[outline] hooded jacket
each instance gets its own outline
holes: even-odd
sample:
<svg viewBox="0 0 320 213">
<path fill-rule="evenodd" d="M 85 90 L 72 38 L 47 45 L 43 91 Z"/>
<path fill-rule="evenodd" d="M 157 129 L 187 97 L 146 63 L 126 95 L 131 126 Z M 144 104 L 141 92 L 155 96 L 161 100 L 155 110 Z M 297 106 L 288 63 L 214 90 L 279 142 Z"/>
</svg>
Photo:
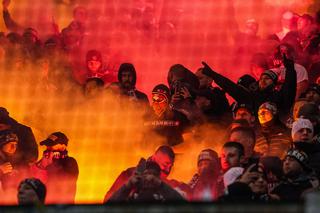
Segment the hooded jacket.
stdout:
<svg viewBox="0 0 320 213">
<path fill-rule="evenodd" d="M 122 95 L 130 96 L 133 97 L 138 100 L 144 102 L 149 105 L 149 103 L 147 95 L 140 91 L 135 88 L 137 76 L 136 75 L 136 71 L 134 66 L 130 63 L 123 63 L 122 65 L 121 63 L 118 73 L 118 79 L 119 85 Z M 133 78 L 130 86 L 132 87 L 130 88 L 125 88 L 123 87 L 122 76 L 123 72 L 129 72 L 132 76 Z"/>
<path fill-rule="evenodd" d="M 19 146 L 17 150 L 18 162 L 23 166 L 29 166 L 27 165 L 36 161 L 38 157 L 38 147 L 33 133 L 31 128 L 27 126 L 21 124 L 17 122 L 17 121 L 10 117 L 8 111 L 4 108 L 0 107 L 0 123 L 3 123 L 2 122 L 11 126 L 12 131 L 16 133 L 18 137 L 19 141 Z"/>
</svg>

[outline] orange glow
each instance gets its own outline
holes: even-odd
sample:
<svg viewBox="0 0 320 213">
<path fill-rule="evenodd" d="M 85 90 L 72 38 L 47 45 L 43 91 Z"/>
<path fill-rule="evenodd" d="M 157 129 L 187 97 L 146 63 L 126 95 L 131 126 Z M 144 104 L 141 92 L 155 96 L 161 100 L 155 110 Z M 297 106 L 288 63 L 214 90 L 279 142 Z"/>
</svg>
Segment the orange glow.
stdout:
<svg viewBox="0 0 320 213">
<path fill-rule="evenodd" d="M 137 88 L 150 96 L 152 88 L 157 84 L 166 82 L 167 72 L 172 64 L 181 63 L 193 71 L 200 67 L 203 60 L 207 61 L 213 68 L 234 80 L 249 70 L 248 55 L 235 55 L 234 51 L 236 46 L 231 34 L 235 27 L 234 22 L 239 23 L 239 30 L 243 30 L 246 19 L 255 18 L 260 24 L 258 35 L 262 37 L 280 30 L 279 26 L 281 14 L 285 9 L 292 9 L 300 13 L 305 13 L 312 1 L 290 0 L 268 0 L 264 1 L 252 0 L 213 0 L 189 1 L 191 0 L 163 1 L 159 8 L 166 8 L 162 15 L 164 19 L 175 13 L 178 24 L 177 28 L 173 30 L 169 25 L 165 37 L 171 30 L 176 32 L 175 37 L 168 40 L 153 40 L 130 28 L 117 28 L 111 23 L 125 17 L 112 17 L 108 11 L 108 1 L 100 1 L 80 1 L 87 2 L 87 8 L 90 12 L 88 34 L 85 40 L 82 56 L 85 61 L 85 52 L 89 49 L 97 48 L 103 52 L 104 61 L 111 67 L 118 67 L 120 63 L 130 61 L 135 65 L 137 72 Z M 56 94 L 46 91 L 39 83 L 41 66 L 38 64 L 29 68 L 25 68 L 19 71 L 5 69 L 2 65 L 0 72 L 0 105 L 8 109 L 11 117 L 24 124 L 32 127 L 38 143 L 51 133 L 57 131 L 64 132 L 70 139 L 68 148 L 69 154 L 77 160 L 80 172 L 77 186 L 76 203 L 102 203 L 105 194 L 120 172 L 127 168 L 138 165 L 140 157 L 148 158 L 159 144 L 157 139 L 146 144 L 140 143 L 144 133 L 142 117 L 142 113 L 136 106 L 128 104 L 119 104 L 118 98 L 107 93 L 91 100 L 85 100 L 79 92 Z M 184 135 L 185 143 L 174 148 L 177 154 L 176 161 L 169 179 L 173 178 L 181 181 L 188 182 L 196 171 L 197 156 L 202 149 L 211 148 L 219 153 L 225 132 L 217 126 L 204 125 L 192 133 Z M 19 23 L 31 25 L 40 30 L 44 30 L 53 19 L 60 25 L 60 29 L 68 25 L 72 18 L 72 7 L 67 5 L 53 5 L 52 0 L 19 0 L 9 6 L 13 16 Z M 258 50 L 269 49 L 270 44 L 260 44 L 254 48 Z M 44 152 L 44 147 L 39 147 L 39 157 Z M 40 14 L 29 18 L 34 11 Z M 2 21 L 0 29 L 6 31 Z M 234 63 L 237 58 L 240 63 Z M 160 17 L 158 8 L 157 13 Z"/>
</svg>

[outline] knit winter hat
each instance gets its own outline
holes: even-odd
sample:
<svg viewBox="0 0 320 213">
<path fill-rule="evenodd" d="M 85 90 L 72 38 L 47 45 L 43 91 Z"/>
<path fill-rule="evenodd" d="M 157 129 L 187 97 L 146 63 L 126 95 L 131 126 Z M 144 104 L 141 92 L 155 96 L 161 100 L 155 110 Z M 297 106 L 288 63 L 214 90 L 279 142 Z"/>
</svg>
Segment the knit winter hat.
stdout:
<svg viewBox="0 0 320 213">
<path fill-rule="evenodd" d="M 287 156 L 295 158 L 304 168 L 304 169 L 308 168 L 307 163 L 308 165 L 308 157 L 306 153 L 300 150 L 296 149 L 289 149 L 286 155 L 287 158 Z"/>
<path fill-rule="evenodd" d="M 237 84 L 241 86 L 250 91 L 254 91 L 258 89 L 258 84 L 256 83 L 256 79 L 250 75 L 246 74 L 242 76 L 238 79 Z"/>
<path fill-rule="evenodd" d="M 20 182 L 19 189 L 22 184 L 26 184 L 28 185 L 34 190 L 38 197 L 40 201 L 44 204 L 46 195 L 46 187 L 39 179 L 35 178 L 28 178 Z"/>
<path fill-rule="evenodd" d="M 242 108 L 245 109 L 253 115 L 254 115 L 254 111 L 252 106 L 251 105 L 246 103 L 242 103 L 234 102 L 231 107 L 232 109 L 233 115 L 235 116 L 238 110 Z"/>
<path fill-rule="evenodd" d="M 244 168 L 240 167 L 233 167 L 229 169 L 223 176 L 224 187 L 226 188 L 231 184 L 239 177 L 243 174 L 244 170 Z"/>
<path fill-rule="evenodd" d="M 271 102 L 267 102 L 263 103 L 261 106 L 260 104 L 259 110 L 263 109 L 267 109 L 269 111 L 274 115 L 275 115 L 279 112 L 278 111 L 276 104 Z"/>
<path fill-rule="evenodd" d="M 278 76 L 274 71 L 270 70 L 266 70 L 260 75 L 263 76 L 261 75 L 266 75 L 272 79 L 274 84 L 276 84 L 278 80 Z"/>
<path fill-rule="evenodd" d="M 300 130 L 306 128 L 306 129 L 310 129 L 313 135 L 314 130 L 313 126 L 310 120 L 308 119 L 300 118 L 293 123 L 291 134 L 292 136 L 292 139 L 296 133 Z"/>
<path fill-rule="evenodd" d="M 0 131 L 0 147 L 10 142 L 17 142 L 19 141 L 17 135 L 11 130 L 4 130 Z"/>
<path fill-rule="evenodd" d="M 202 150 L 199 155 L 198 158 L 198 164 L 199 166 L 200 161 L 204 160 L 208 160 L 214 162 L 218 162 L 218 155 L 214 150 L 210 149 L 204 149 L 206 150 Z"/>
</svg>

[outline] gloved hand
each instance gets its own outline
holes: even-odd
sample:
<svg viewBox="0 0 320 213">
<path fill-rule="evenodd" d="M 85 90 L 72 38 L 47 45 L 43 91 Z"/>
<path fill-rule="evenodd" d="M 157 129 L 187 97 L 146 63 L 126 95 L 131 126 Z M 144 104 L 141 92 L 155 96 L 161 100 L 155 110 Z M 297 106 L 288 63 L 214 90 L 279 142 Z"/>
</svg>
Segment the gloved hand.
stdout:
<svg viewBox="0 0 320 213">
<path fill-rule="evenodd" d="M 209 76 L 209 77 L 213 78 L 213 77 L 215 73 L 216 72 L 212 70 L 210 66 L 209 68 L 209 66 L 206 62 L 202 62 L 203 66 L 204 66 L 203 69 L 202 73 L 205 75 Z"/>
<path fill-rule="evenodd" d="M 287 58 L 285 54 L 283 54 L 283 63 L 287 71 L 288 70 L 294 70 L 294 61 L 290 59 Z"/>
</svg>

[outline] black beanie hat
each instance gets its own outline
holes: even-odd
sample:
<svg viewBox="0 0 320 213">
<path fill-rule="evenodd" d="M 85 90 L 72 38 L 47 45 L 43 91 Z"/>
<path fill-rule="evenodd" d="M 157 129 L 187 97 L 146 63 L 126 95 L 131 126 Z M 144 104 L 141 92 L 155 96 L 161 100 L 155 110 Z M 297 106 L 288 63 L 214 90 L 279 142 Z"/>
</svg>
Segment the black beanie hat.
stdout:
<svg viewBox="0 0 320 213">
<path fill-rule="evenodd" d="M 274 71 L 270 70 L 266 70 L 260 75 L 263 76 L 261 75 L 266 75 L 272 79 L 274 84 L 277 84 L 278 78 L 278 76 Z"/>
<path fill-rule="evenodd" d="M 250 91 L 254 91 L 257 90 L 258 86 L 256 83 L 256 82 L 255 78 L 250 75 L 246 74 L 242 76 L 238 79 L 237 84 L 241 86 Z"/>
</svg>

